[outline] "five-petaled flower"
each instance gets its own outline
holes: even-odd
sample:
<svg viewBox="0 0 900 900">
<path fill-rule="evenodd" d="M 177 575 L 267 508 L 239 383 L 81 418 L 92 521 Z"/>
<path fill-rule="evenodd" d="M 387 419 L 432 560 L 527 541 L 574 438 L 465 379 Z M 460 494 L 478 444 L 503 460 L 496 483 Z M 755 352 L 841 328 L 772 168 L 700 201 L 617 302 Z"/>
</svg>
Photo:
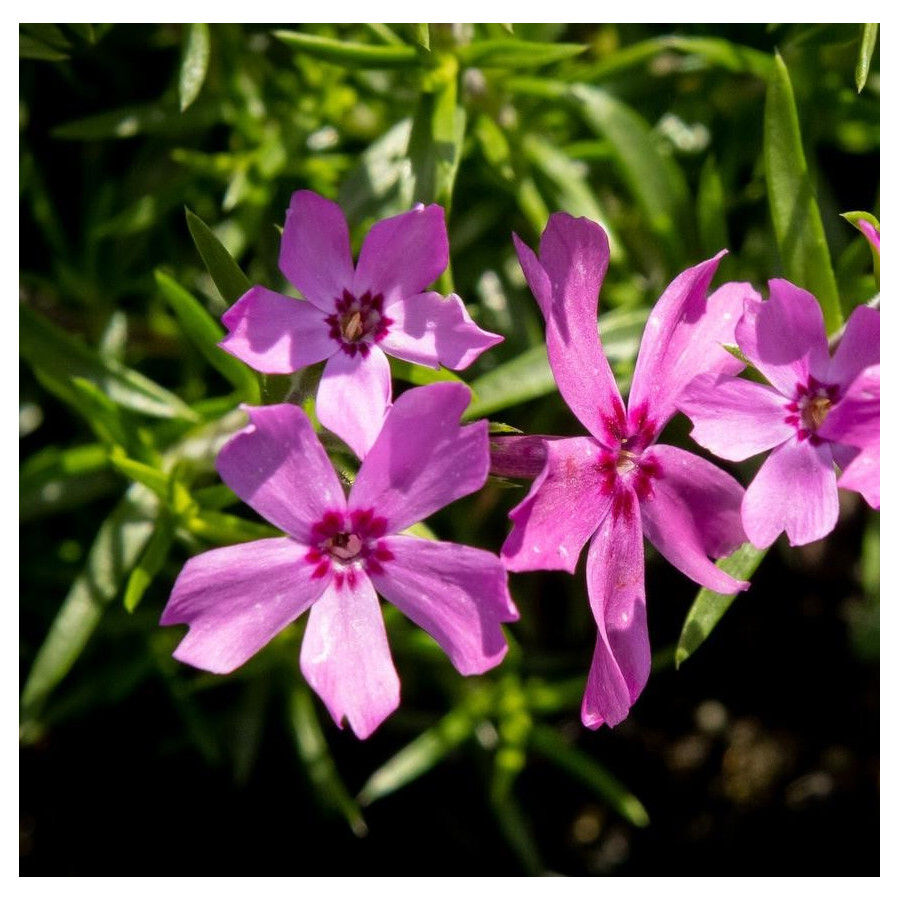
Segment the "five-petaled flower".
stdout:
<svg viewBox="0 0 900 900">
<path fill-rule="evenodd" d="M 366 237 L 354 269 L 347 223 L 339 205 L 310 191 L 294 192 L 285 222 L 279 259 L 282 274 L 304 295 L 304 302 L 255 285 L 222 318 L 229 332 L 220 346 L 260 372 L 283 375 L 327 359 L 317 394 L 316 412 L 323 425 L 340 436 L 363 459 L 378 433 L 391 400 L 391 375 L 385 352 L 406 361 L 438 368 L 464 369 L 503 337 L 481 330 L 471 319 L 458 295 L 443 296 L 426 288 L 445 270 L 450 256 L 443 208 L 437 205 L 421 206 L 375 224 Z"/>
<path fill-rule="evenodd" d="M 459 426 L 470 393 L 463 385 L 443 383 L 406 391 L 391 408 L 347 496 L 305 413 L 288 404 L 247 409 L 251 424 L 225 444 L 216 462 L 221 476 L 240 498 L 288 535 L 211 550 L 188 561 L 176 582 L 160 623 L 191 626 L 175 652 L 176 659 L 215 673 L 227 673 L 241 665 L 309 607 L 310 611 L 299 660 L 304 675 L 340 726 L 345 718 L 358 736 L 365 739 L 399 704 L 399 680 L 393 665 L 376 591 L 436 639 L 461 674 L 480 674 L 501 662 L 507 648 L 500 622 L 514 621 L 518 615 L 508 593 L 506 571 L 498 558 L 485 550 L 398 534 L 445 505 L 482 487 L 488 472 L 487 422 Z"/>
<path fill-rule="evenodd" d="M 560 213 L 552 215 L 540 242 L 540 259 L 514 235 L 520 263 L 546 321 L 548 357 L 561 395 L 592 436 L 546 441 L 546 464 L 524 501 L 509 514 L 515 524 L 500 553 L 509 570 L 563 569 L 573 573 L 582 547 L 593 536 L 587 558 L 587 589 L 599 633 L 582 705 L 582 722 L 592 728 L 623 721 L 648 679 L 650 664 L 644 589 L 643 533 L 672 564 L 698 583 L 724 594 L 748 587 L 720 570 L 707 558 L 725 556 L 745 540 L 740 521 L 741 487 L 732 477 L 708 462 L 683 450 L 655 442 L 675 410 L 675 402 L 684 384 L 700 371 L 733 372 L 742 366 L 720 346 L 730 340 L 743 303 L 740 291 L 720 289 L 707 300 L 705 295 L 718 263 L 718 257 L 685 271 L 672 282 L 651 312 L 639 352 L 627 411 L 597 336 L 598 292 L 609 263 L 607 234 L 594 222 Z"/>
<path fill-rule="evenodd" d="M 830 357 L 821 307 L 811 294 L 781 278 L 769 281 L 770 299 L 765 302 L 748 284 L 744 311 L 734 334 L 744 356 L 767 378 L 772 387 L 722 374 L 701 374 L 686 388 L 678 407 L 693 420 L 692 438 L 724 459 L 742 460 L 767 450 L 773 450 L 746 491 L 742 507 L 743 525 L 750 539 L 757 547 L 768 547 L 783 530 L 793 546 L 805 544 L 830 534 L 838 518 L 838 494 L 834 463 L 846 470 L 841 485 L 859 490 L 873 507 L 879 504 L 878 482 L 880 313 L 873 308 L 859 307 L 851 314 L 834 356 Z"/>
</svg>

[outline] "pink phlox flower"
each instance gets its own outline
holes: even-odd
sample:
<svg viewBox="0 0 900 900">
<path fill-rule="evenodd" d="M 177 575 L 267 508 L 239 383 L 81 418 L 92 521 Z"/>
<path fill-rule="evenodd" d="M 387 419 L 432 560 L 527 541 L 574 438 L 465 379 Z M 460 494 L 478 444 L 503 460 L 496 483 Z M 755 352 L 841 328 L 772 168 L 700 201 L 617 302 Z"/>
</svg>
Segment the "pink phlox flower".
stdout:
<svg viewBox="0 0 900 900">
<path fill-rule="evenodd" d="M 748 587 L 717 568 L 708 558 L 726 556 L 744 541 L 739 512 L 743 490 L 733 478 L 709 462 L 683 450 L 656 442 L 673 413 L 680 388 L 700 371 L 735 372 L 743 366 L 720 346 L 733 340 L 733 330 L 742 306 L 742 291 L 722 289 L 705 299 L 719 256 L 684 272 L 668 287 L 650 314 L 639 352 L 628 407 L 623 402 L 597 334 L 598 293 L 610 259 L 607 236 L 599 225 L 558 212 L 551 217 L 541 239 L 539 257 L 514 235 L 519 261 L 546 321 L 548 357 L 561 395 L 592 436 L 545 441 L 546 461 L 526 498 L 509 514 L 515 525 L 500 553 L 509 570 L 563 569 L 573 573 L 582 547 L 591 539 L 587 560 L 587 587 L 598 635 L 582 707 L 582 722 L 591 729 L 623 720 L 646 683 L 651 663 L 645 604 L 643 538 L 644 534 L 673 565 L 698 583 L 724 594 Z"/>
<path fill-rule="evenodd" d="M 399 704 L 399 686 L 376 593 L 388 600 L 435 639 L 461 674 L 479 674 L 500 663 L 508 648 L 500 624 L 519 617 L 508 593 L 506 571 L 497 556 L 481 549 L 399 533 L 447 504 L 482 487 L 488 472 L 487 422 L 459 426 L 470 392 L 460 384 L 442 383 L 406 391 L 391 408 L 348 496 L 305 414 L 289 404 L 247 409 L 251 424 L 225 444 L 216 463 L 222 479 L 249 505 L 287 535 L 211 550 L 188 561 L 177 580 L 161 619 L 162 625 L 187 624 L 190 629 L 173 654 L 181 661 L 213 673 L 228 673 L 244 663 L 306 610 L 310 610 L 300 656 L 301 670 L 340 727 L 345 718 L 359 738 L 366 738 Z"/>
<path fill-rule="evenodd" d="M 873 250 L 880 256 L 880 229 L 870 222 L 864 219 L 861 219 L 856 223 L 859 230 L 865 236 Z"/>
<path fill-rule="evenodd" d="M 229 332 L 220 346 L 255 369 L 268 374 L 286 374 L 327 359 L 317 395 L 316 409 L 319 420 L 363 458 L 378 434 L 391 400 L 391 375 L 385 352 L 406 361 L 432 367 L 465 368 L 503 337 L 480 329 L 472 320 L 460 298 L 454 294 L 446 298 L 426 288 L 445 270 L 450 256 L 443 208 L 437 205 L 422 206 L 374 224 L 363 243 L 357 264 L 354 268 L 346 219 L 339 205 L 310 191 L 294 192 L 286 217 L 279 258 L 280 271 L 304 295 L 304 302 L 258 286 L 252 287 L 222 318 Z"/>
<path fill-rule="evenodd" d="M 805 544 L 830 534 L 839 516 L 835 464 L 846 469 L 843 485 L 859 490 L 873 506 L 878 506 L 878 473 L 880 314 L 873 308 L 859 307 L 851 314 L 836 352 L 830 358 L 822 311 L 814 296 L 785 280 L 770 280 L 768 302 L 752 289 L 734 336 L 745 357 L 768 379 L 769 386 L 723 374 L 701 374 L 684 392 L 678 406 L 692 419 L 694 440 L 724 459 L 739 460 L 772 450 L 745 493 L 741 515 L 747 535 L 757 547 L 768 547 L 783 530 L 793 546 Z M 855 481 L 864 467 L 863 481 Z"/>
</svg>

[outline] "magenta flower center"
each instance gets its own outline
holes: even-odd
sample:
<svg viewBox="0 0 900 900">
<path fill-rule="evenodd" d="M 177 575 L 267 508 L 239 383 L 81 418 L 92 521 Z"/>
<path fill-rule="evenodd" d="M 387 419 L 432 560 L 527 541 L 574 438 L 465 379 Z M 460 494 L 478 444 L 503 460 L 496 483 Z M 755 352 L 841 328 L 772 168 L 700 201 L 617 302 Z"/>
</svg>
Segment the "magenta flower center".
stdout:
<svg viewBox="0 0 900 900">
<path fill-rule="evenodd" d="M 335 300 L 335 313 L 326 317 L 326 322 L 330 328 L 330 336 L 339 342 L 343 351 L 354 357 L 358 352 L 364 357 L 368 355 L 371 343 L 376 343 L 384 338 L 393 320 L 383 314 L 383 296 L 379 294 L 373 296 L 368 291 L 357 298 L 345 289 L 342 296 Z"/>
<path fill-rule="evenodd" d="M 387 524 L 384 518 L 375 516 L 372 509 L 345 512 L 329 511 L 313 528 L 310 548 L 305 560 L 315 566 L 313 578 L 321 578 L 330 574 L 339 588 L 346 579 L 352 587 L 361 571 L 376 575 L 382 574 L 384 570 L 382 563 L 392 560 L 394 556 L 380 539 L 385 535 Z"/>
<path fill-rule="evenodd" d="M 809 439 L 815 445 L 822 441 L 817 435 L 818 430 L 824 422 L 837 399 L 838 385 L 827 385 L 810 376 L 807 385 L 797 383 L 795 400 L 785 406 L 788 412 L 785 422 L 796 428 L 799 440 Z"/>
<path fill-rule="evenodd" d="M 653 494 L 653 481 L 661 475 L 661 469 L 651 449 L 655 433 L 655 423 L 647 417 L 646 409 L 640 408 L 628 416 L 628 422 L 610 418 L 605 422 L 609 440 L 614 446 L 605 446 L 601 449 L 597 466 L 602 476 L 601 492 L 615 498 L 620 497 L 623 491 L 632 490 L 637 494 L 639 500 L 649 499 Z M 613 513 L 622 505 L 614 502 Z"/>
</svg>

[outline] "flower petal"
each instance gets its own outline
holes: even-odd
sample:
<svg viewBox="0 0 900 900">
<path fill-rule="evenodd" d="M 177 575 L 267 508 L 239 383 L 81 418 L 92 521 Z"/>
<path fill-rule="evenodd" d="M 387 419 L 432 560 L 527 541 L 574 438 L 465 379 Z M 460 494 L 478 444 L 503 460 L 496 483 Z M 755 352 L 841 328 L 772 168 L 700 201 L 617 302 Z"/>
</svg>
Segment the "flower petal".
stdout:
<svg viewBox="0 0 900 900">
<path fill-rule="evenodd" d="M 386 416 L 382 430 L 360 469 L 350 494 L 350 506 L 355 509 L 374 509 L 377 516 L 387 519 L 387 533 L 395 533 L 421 520 L 451 502 L 480 488 L 486 480 L 489 464 L 487 424 L 484 420 L 461 428 L 459 421 L 472 395 L 463 384 L 444 382 L 407 390 L 394 404 Z"/>
<path fill-rule="evenodd" d="M 629 410 L 633 412 L 642 408 L 656 425 L 656 435 L 674 414 L 678 395 L 698 373 L 735 374 L 743 368 L 743 364 L 724 349 L 723 344 L 733 344 L 735 328 L 743 312 L 745 299 L 759 297 L 749 284 L 729 283 L 707 298 L 707 291 L 724 251 L 715 257 L 684 271 L 671 282 L 649 315 L 638 355 L 629 400 Z"/>
<path fill-rule="evenodd" d="M 395 535 L 384 539 L 379 543 L 393 555 L 393 559 L 383 562 L 383 574 L 369 574 L 378 592 L 436 640 L 462 675 L 480 674 L 497 665 L 506 654 L 507 646 L 500 623 L 517 620 L 518 614 L 508 592 L 506 571 L 497 556 L 482 550 L 453 543 L 432 541 L 409 536 Z"/>
<path fill-rule="evenodd" d="M 772 451 L 747 489 L 742 506 L 742 519 L 747 535 L 755 546 L 762 548 L 771 545 L 781 531 L 786 531 L 790 543 L 795 546 L 805 544 L 824 537 L 833 530 L 838 518 L 838 495 L 831 450 L 826 442 L 815 447 L 810 441 L 793 438 Z"/>
<path fill-rule="evenodd" d="M 678 400 L 678 407 L 693 423 L 692 438 L 699 444 L 723 459 L 742 460 L 780 444 L 796 434 L 796 428 L 787 422 L 786 399 L 769 386 L 726 375 L 700 375 L 688 384 Z"/>
<path fill-rule="evenodd" d="M 289 538 L 274 538 L 210 550 L 189 560 L 180 573 L 161 619 L 161 625 L 188 624 L 190 629 L 173 654 L 180 661 L 217 674 L 225 674 L 239 667 L 310 606 L 327 586 L 327 580 L 312 578 L 312 567 L 304 559 L 309 548 Z"/>
<path fill-rule="evenodd" d="M 827 380 L 846 388 L 864 368 L 880 363 L 880 311 L 869 307 L 860 306 L 853 311 L 848 320 L 843 335 L 831 361 Z"/>
<path fill-rule="evenodd" d="M 354 578 L 333 579 L 311 610 L 301 650 L 300 665 L 305 678 L 325 704 L 338 727 L 343 727 L 343 719 L 347 720 L 357 737 L 365 739 L 399 706 L 400 683 L 392 661 L 382 614 L 373 585 L 364 573 L 356 572 Z"/>
<path fill-rule="evenodd" d="M 600 447 L 593 438 L 577 437 L 546 442 L 547 463 L 526 497 L 509 515 L 515 526 L 501 549 L 501 558 L 510 571 L 528 571 L 546 569 L 560 569 L 574 573 L 582 547 L 609 513 L 612 497 L 597 466 Z"/>
<path fill-rule="evenodd" d="M 513 434 L 500 433 L 490 435 L 490 474 L 504 478 L 522 478 L 533 479 L 540 475 L 546 464 L 547 456 L 546 442 L 558 440 L 557 436 L 539 435 Z"/>
<path fill-rule="evenodd" d="M 548 359 L 560 392 L 572 411 L 593 435 L 606 443 L 615 442 L 624 420 L 624 407 L 610 367 L 601 347 L 597 323 L 598 294 L 609 263 L 608 237 L 600 226 L 585 218 L 576 218 L 564 213 L 555 213 L 550 218 L 540 242 L 540 264 L 522 242 L 515 238 L 521 266 L 546 319 Z"/>
<path fill-rule="evenodd" d="M 244 407 L 250 418 L 250 425 L 230 439 L 220 451 L 216 465 L 223 480 L 241 499 L 269 521 L 303 543 L 310 543 L 313 527 L 327 510 L 344 511 L 346 501 L 340 482 L 308 419 L 299 408 L 288 403 L 263 407 Z"/>
<path fill-rule="evenodd" d="M 375 295 L 382 294 L 386 306 L 399 299 L 423 292 L 446 268 L 449 260 L 449 247 L 443 207 L 433 204 L 426 207 L 420 205 L 409 211 L 376 223 L 366 237 L 361 249 L 354 281 L 354 292 L 357 297 L 368 291 Z"/>
<path fill-rule="evenodd" d="M 734 478 L 710 462 L 679 448 L 658 444 L 647 453 L 652 453 L 661 471 L 653 483 L 653 495 L 640 504 L 644 535 L 672 565 L 700 585 L 722 594 L 731 594 L 749 587 L 749 582 L 736 580 L 713 564 L 708 557 L 720 558 L 730 554 L 747 539 L 741 523 L 741 502 L 745 491 Z"/>
<path fill-rule="evenodd" d="M 819 437 L 862 448 L 878 444 L 880 440 L 880 364 L 875 364 L 862 371 L 849 387 L 842 398 L 831 410 L 817 432 Z"/>
<path fill-rule="evenodd" d="M 744 354 L 783 395 L 793 397 L 797 383 L 806 384 L 810 373 L 823 382 L 828 374 L 829 357 L 823 316 L 820 305 L 813 295 L 782 279 L 774 279 L 769 282 L 770 299 L 765 302 L 748 301 L 742 318 L 736 330 L 737 342 Z"/>
<path fill-rule="evenodd" d="M 839 487 L 859 492 L 873 509 L 880 509 L 880 443 L 876 443 L 860 451 L 844 470 L 837 482 Z"/>
<path fill-rule="evenodd" d="M 624 490 L 617 499 L 616 514 L 607 516 L 590 545 L 587 560 L 587 584 L 592 611 L 598 627 L 598 636 L 582 705 L 582 723 L 594 730 L 604 723 L 612 727 L 624 720 L 646 684 L 650 670 L 650 651 L 645 602 L 643 544 L 637 498 L 631 490 Z"/>
<path fill-rule="evenodd" d="M 221 318 L 230 333 L 218 345 L 259 372 L 270 374 L 287 374 L 327 358 L 340 347 L 329 333 L 329 329 L 321 310 L 308 302 L 295 299 L 256 285 L 242 296 Z"/>
<path fill-rule="evenodd" d="M 402 297 L 385 309 L 385 315 L 393 321 L 380 345 L 391 355 L 418 364 L 438 368 L 442 365 L 450 369 L 465 369 L 483 352 L 503 340 L 501 336 L 483 330 L 474 323 L 460 298 L 453 293 L 446 299 L 434 291 Z"/>
<path fill-rule="evenodd" d="M 342 439 L 361 460 L 365 457 L 378 435 L 391 402 L 391 380 L 389 364 L 383 352 L 376 346 L 372 346 L 365 357 L 361 353 L 351 356 L 342 350 L 330 358 L 326 364 L 317 392 L 316 412 L 322 424 Z"/>
<path fill-rule="evenodd" d="M 347 222 L 339 205 L 311 191 L 303 190 L 294 193 L 287 211 L 279 258 L 279 266 L 283 274 L 312 304 L 329 313 L 334 312 L 334 301 L 353 284 L 354 272 Z"/>
</svg>

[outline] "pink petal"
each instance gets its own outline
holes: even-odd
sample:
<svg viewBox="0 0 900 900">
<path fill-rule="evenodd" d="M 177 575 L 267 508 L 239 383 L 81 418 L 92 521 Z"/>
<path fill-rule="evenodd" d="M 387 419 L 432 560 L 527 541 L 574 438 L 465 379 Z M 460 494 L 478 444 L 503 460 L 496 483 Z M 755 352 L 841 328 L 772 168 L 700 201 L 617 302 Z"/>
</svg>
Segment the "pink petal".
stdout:
<svg viewBox="0 0 900 900">
<path fill-rule="evenodd" d="M 220 451 L 216 465 L 223 480 L 241 499 L 274 525 L 305 544 L 310 542 L 313 528 L 327 510 L 344 511 L 346 501 L 340 482 L 308 419 L 299 408 L 288 403 L 263 407 L 243 407 L 250 417 L 250 425 L 230 439 Z"/>
<path fill-rule="evenodd" d="M 595 437 L 607 443 L 615 439 L 616 425 L 624 422 L 624 407 L 610 367 L 601 347 L 597 323 L 598 294 L 609 263 L 608 237 L 600 226 L 585 218 L 574 218 L 564 213 L 555 213 L 551 217 L 541 239 L 539 263 L 521 241 L 515 239 L 520 262 L 546 319 L 549 362 L 561 394 L 576 416 Z"/>
<path fill-rule="evenodd" d="M 311 610 L 301 650 L 300 665 L 305 678 L 325 704 L 338 727 L 342 727 L 345 718 L 358 738 L 367 738 L 399 705 L 400 682 L 392 661 L 380 605 L 369 578 L 363 572 L 355 572 L 355 577 L 332 581 Z"/>
<path fill-rule="evenodd" d="M 594 439 L 585 437 L 554 440 L 546 444 L 547 462 L 527 496 L 509 515 L 515 524 L 501 551 L 501 558 L 510 571 L 528 571 L 546 569 L 560 569 L 574 573 L 581 549 L 607 515 L 612 503 L 612 495 L 604 484 L 604 477 L 597 468 L 600 447 Z"/>
<path fill-rule="evenodd" d="M 327 586 L 327 580 L 312 578 L 312 567 L 304 559 L 309 548 L 289 538 L 274 538 L 215 549 L 190 559 L 181 571 L 161 618 L 161 625 L 188 624 L 191 628 L 174 652 L 175 659 L 214 673 L 225 674 L 239 667 L 310 606 Z"/>
<path fill-rule="evenodd" d="M 854 310 L 847 321 L 843 335 L 831 361 L 827 380 L 846 388 L 864 368 L 880 363 L 880 310 L 862 306 Z"/>
<path fill-rule="evenodd" d="M 862 448 L 879 443 L 880 439 L 880 363 L 863 370 L 849 387 L 841 399 L 830 411 L 817 432 L 819 437 Z"/>
<path fill-rule="evenodd" d="M 533 479 L 540 475 L 545 466 L 547 458 L 546 441 L 559 440 L 556 436 L 516 434 L 492 434 L 490 438 L 490 474 L 498 477 Z"/>
<path fill-rule="evenodd" d="M 742 460 L 780 444 L 796 434 L 796 427 L 787 423 L 786 398 L 768 386 L 726 375 L 700 375 L 687 385 L 679 398 L 678 407 L 693 423 L 692 438 L 699 444 L 723 459 Z"/>
<path fill-rule="evenodd" d="M 389 354 L 414 363 L 438 368 L 442 365 L 450 369 L 465 369 L 483 352 L 503 340 L 502 336 L 482 330 L 473 322 L 460 298 L 453 293 L 446 299 L 434 291 L 400 298 L 385 310 L 385 315 L 393 321 L 389 331 L 380 344 Z"/>
<path fill-rule="evenodd" d="M 861 451 L 844 470 L 837 483 L 839 487 L 859 492 L 873 509 L 880 509 L 880 443 L 876 442 Z"/>
<path fill-rule="evenodd" d="M 678 448 L 657 444 L 647 453 L 652 453 L 661 471 L 653 483 L 653 495 L 640 505 L 644 534 L 670 563 L 698 584 L 722 594 L 731 594 L 749 587 L 749 582 L 736 580 L 715 566 L 708 557 L 720 558 L 730 554 L 747 539 L 741 524 L 741 502 L 745 491 L 735 479 L 708 461 Z"/>
<path fill-rule="evenodd" d="M 321 423 L 345 442 L 361 460 L 365 457 L 378 435 L 391 402 L 391 380 L 389 362 L 378 346 L 371 346 L 366 357 L 360 353 L 351 356 L 342 350 L 330 358 L 326 364 L 317 392 L 316 411 Z"/>
<path fill-rule="evenodd" d="M 707 291 L 724 251 L 717 256 L 679 274 L 666 289 L 649 316 L 638 354 L 629 402 L 629 411 L 645 408 L 658 433 L 674 413 L 677 399 L 684 387 L 698 374 L 735 374 L 743 368 L 742 363 L 725 350 L 722 345 L 735 343 L 734 330 L 743 312 L 745 299 L 759 296 L 748 284 L 732 283 L 724 286 L 707 299 Z"/>
<path fill-rule="evenodd" d="M 463 384 L 444 382 L 407 390 L 394 404 L 388 413 L 381 432 L 360 469 L 350 494 L 350 504 L 355 509 L 374 509 L 377 516 L 386 518 L 388 533 L 397 532 L 421 520 L 451 502 L 480 488 L 486 480 L 489 464 L 487 422 L 483 420 L 461 428 L 459 420 L 470 399 L 470 391 Z"/>
<path fill-rule="evenodd" d="M 827 376 L 829 358 L 824 322 L 820 305 L 813 295 L 782 279 L 774 279 L 769 282 L 770 299 L 765 302 L 747 302 L 743 316 L 736 330 L 737 341 L 743 353 L 782 395 L 793 397 L 797 383 L 806 384 L 810 373 L 821 381 Z"/>
<path fill-rule="evenodd" d="M 341 297 L 344 290 L 350 288 L 353 282 L 354 272 L 348 229 L 345 217 L 339 205 L 311 191 L 303 190 L 294 193 L 287 211 L 279 258 L 279 266 L 283 274 L 312 304 L 329 313 L 333 312 L 335 299 Z"/>
<path fill-rule="evenodd" d="M 880 255 L 880 230 L 871 223 L 864 219 L 860 219 L 855 223 L 860 230 L 869 242 L 872 248 Z"/>
<path fill-rule="evenodd" d="M 357 297 L 369 290 L 374 295 L 382 294 L 386 307 L 399 299 L 423 292 L 446 268 L 449 260 L 449 248 L 443 208 L 433 204 L 426 207 L 420 205 L 409 211 L 376 223 L 369 232 L 361 249 L 354 284 L 354 292 Z"/>
<path fill-rule="evenodd" d="M 831 450 L 826 442 L 815 447 L 809 440 L 792 439 L 773 450 L 747 489 L 742 506 L 742 519 L 747 535 L 755 546 L 762 548 L 772 544 L 781 531 L 786 531 L 790 543 L 795 546 L 805 544 L 824 537 L 833 530 L 838 518 L 838 495 Z"/>
<path fill-rule="evenodd" d="M 598 636 L 582 705 L 582 723 L 593 730 L 605 723 L 611 727 L 624 720 L 646 684 L 650 670 L 650 652 L 645 603 L 643 546 L 637 498 L 631 490 L 620 493 L 616 514 L 607 516 L 591 543 L 587 560 L 587 584 L 592 611 L 598 627 Z"/>
<path fill-rule="evenodd" d="M 242 296 L 224 315 L 222 320 L 230 332 L 218 345 L 259 372 L 271 374 L 287 374 L 327 358 L 340 347 L 329 334 L 329 327 L 321 310 L 310 303 L 285 296 L 256 285 Z"/>
<path fill-rule="evenodd" d="M 507 646 L 500 623 L 517 620 L 518 614 L 508 592 L 506 571 L 498 558 L 487 551 L 452 543 L 439 542 L 395 534 L 380 542 L 394 557 L 383 563 L 383 574 L 370 576 L 378 592 L 436 640 L 462 675 L 480 674 L 497 665 L 506 654 Z"/>
</svg>

